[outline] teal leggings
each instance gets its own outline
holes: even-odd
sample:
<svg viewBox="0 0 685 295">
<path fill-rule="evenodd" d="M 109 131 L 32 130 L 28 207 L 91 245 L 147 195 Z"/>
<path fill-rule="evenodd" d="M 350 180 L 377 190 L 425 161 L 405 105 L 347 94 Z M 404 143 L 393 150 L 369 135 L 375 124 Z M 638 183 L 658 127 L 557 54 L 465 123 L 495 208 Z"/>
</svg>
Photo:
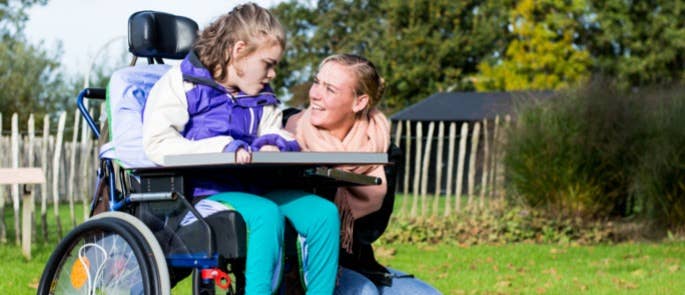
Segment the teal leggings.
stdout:
<svg viewBox="0 0 685 295">
<path fill-rule="evenodd" d="M 281 211 L 290 222 L 298 233 L 299 254 L 301 269 L 301 276 L 305 284 L 306 294 L 332 294 L 334 289 L 338 270 L 338 262 L 340 225 L 337 207 L 331 202 L 318 196 L 300 191 L 274 191 L 265 196 L 278 204 Z"/>
<path fill-rule="evenodd" d="M 301 191 L 273 191 L 263 197 L 248 193 L 236 192 L 219 193 L 207 199 L 221 203 L 239 212 L 247 225 L 247 251 L 245 275 L 246 281 L 245 294 L 272 294 L 278 287 L 280 281 L 283 245 L 284 215 L 291 221 L 299 236 L 302 273 L 308 294 L 332 294 L 337 273 L 339 241 L 339 219 L 337 209 L 333 203 L 318 196 Z"/>
</svg>

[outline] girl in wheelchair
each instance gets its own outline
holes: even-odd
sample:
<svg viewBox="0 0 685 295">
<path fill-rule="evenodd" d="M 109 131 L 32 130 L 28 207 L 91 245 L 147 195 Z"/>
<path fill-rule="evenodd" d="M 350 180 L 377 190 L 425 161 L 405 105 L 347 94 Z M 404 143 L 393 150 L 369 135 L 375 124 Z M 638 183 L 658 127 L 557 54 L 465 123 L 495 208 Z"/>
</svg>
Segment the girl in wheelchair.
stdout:
<svg viewBox="0 0 685 295">
<path fill-rule="evenodd" d="M 192 50 L 180 64 L 170 69 L 152 88 L 147 100 L 143 116 L 143 144 L 146 155 L 155 163 L 162 164 L 165 155 L 197 153 L 224 152 L 235 153 L 237 163 L 249 163 L 251 151 L 299 151 L 299 146 L 292 136 L 281 128 L 282 113 L 277 108 L 279 102 L 268 84 L 276 75 L 275 68 L 280 60 L 285 47 L 285 33 L 279 21 L 267 10 L 253 3 L 236 6 L 232 11 L 218 18 L 201 32 Z M 208 174 L 194 176 L 191 183 L 195 206 L 202 211 L 203 216 L 226 210 L 236 210 L 241 214 L 247 226 L 247 252 L 245 274 L 245 294 L 269 294 L 276 290 L 280 281 L 283 246 L 284 217 L 288 218 L 299 235 L 304 256 L 302 277 L 308 294 L 331 294 L 334 288 L 338 264 L 339 222 L 337 209 L 333 203 L 315 195 L 299 191 L 277 191 L 267 192 L 260 188 L 243 185 L 227 176 Z M 189 214 L 183 223 L 188 224 L 195 220 Z"/>
</svg>

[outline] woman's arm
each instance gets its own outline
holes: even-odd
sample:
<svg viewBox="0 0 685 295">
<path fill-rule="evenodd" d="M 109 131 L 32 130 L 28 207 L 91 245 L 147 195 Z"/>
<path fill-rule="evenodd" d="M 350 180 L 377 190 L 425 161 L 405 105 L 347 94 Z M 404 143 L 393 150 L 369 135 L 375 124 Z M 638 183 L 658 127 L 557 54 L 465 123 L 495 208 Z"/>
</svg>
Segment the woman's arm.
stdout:
<svg viewBox="0 0 685 295">
<path fill-rule="evenodd" d="M 382 182 L 380 185 L 354 186 L 348 187 L 348 190 L 353 194 L 355 198 L 359 198 L 368 205 L 363 208 L 359 208 L 356 210 L 352 210 L 355 219 L 363 217 L 380 209 L 387 191 L 387 182 L 384 169 L 382 165 L 379 165 L 367 174 L 365 175 L 381 178 Z"/>
<path fill-rule="evenodd" d="M 175 66 L 166 73 L 152 88 L 147 99 L 143 116 L 143 144 L 145 152 L 149 159 L 158 164 L 162 164 L 165 155 L 200 153 L 221 152 L 233 139 L 229 136 L 219 136 L 198 140 L 189 140 L 180 135 L 189 120 L 188 107 L 185 93 L 192 85 L 184 82 L 179 67 Z"/>
</svg>

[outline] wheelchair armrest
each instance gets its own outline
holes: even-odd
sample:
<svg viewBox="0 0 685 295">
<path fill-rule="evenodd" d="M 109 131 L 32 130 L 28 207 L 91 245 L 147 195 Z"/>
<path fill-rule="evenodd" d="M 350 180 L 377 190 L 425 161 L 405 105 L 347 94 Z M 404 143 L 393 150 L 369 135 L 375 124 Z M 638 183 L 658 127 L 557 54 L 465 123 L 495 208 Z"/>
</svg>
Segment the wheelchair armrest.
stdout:
<svg viewBox="0 0 685 295">
<path fill-rule="evenodd" d="M 94 134 L 96 138 L 100 138 L 100 130 L 89 112 L 86 108 L 84 101 L 84 98 L 101 99 L 106 99 L 106 90 L 101 88 L 84 88 L 79 94 L 77 100 L 77 106 L 79 110 Z"/>
</svg>

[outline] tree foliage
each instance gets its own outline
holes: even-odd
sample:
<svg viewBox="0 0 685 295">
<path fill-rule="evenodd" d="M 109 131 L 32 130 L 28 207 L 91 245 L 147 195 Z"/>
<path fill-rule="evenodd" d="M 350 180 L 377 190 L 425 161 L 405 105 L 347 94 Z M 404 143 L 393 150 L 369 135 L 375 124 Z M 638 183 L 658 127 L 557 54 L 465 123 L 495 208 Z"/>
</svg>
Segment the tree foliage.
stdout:
<svg viewBox="0 0 685 295">
<path fill-rule="evenodd" d="M 35 45 L 28 42 L 23 32 L 23 28 L 27 20 L 26 9 L 35 4 L 45 4 L 47 0 L 23 0 L 19 1 L 0 1 L 0 37 L 2 41 L 0 45 L 0 95 L 0 113 L 4 113 L 3 120 L 4 126 L 9 126 L 11 114 L 16 112 L 20 114 L 20 119 L 22 126 L 27 121 L 29 112 L 35 114 L 37 122 L 41 124 L 43 114 L 54 112 L 65 108 L 65 104 L 68 94 L 66 90 L 68 86 L 63 75 L 59 70 L 60 66 L 59 58 L 61 53 L 59 48 L 49 51 L 43 48 L 42 44 Z"/>
<path fill-rule="evenodd" d="M 508 5 L 506 1 L 459 1 L 442 0 L 438 1 L 388 1 L 383 4 L 386 28 L 378 41 L 378 50 L 367 54 L 381 64 L 381 68 L 389 83 L 387 100 L 389 109 L 399 109 L 417 102 L 438 91 L 472 90 L 473 86 L 468 77 L 477 72 L 477 64 L 504 46 L 506 38 L 506 13 Z"/>
<path fill-rule="evenodd" d="M 34 5 L 45 5 L 48 0 L 0 0 L 0 34 L 5 35 L 11 35 L 23 31 L 24 25 L 28 19 L 26 11 L 28 8 Z"/>
<path fill-rule="evenodd" d="M 588 47 L 596 60 L 595 71 L 603 73 L 608 76 L 616 77 L 625 86 L 639 87 L 657 83 L 661 84 L 681 81 L 685 76 L 685 1 L 675 0 L 625 1 L 621 0 L 590 0 L 591 8 L 596 15 L 594 25 L 587 41 Z"/>
<path fill-rule="evenodd" d="M 584 0 L 563 1 L 547 0 L 536 1 L 532 0 L 525 0 L 519 2 L 511 13 L 510 22 L 514 38 L 509 44 L 503 59 L 496 60 L 493 66 L 489 60 L 478 65 L 481 71 L 475 82 L 477 90 L 544 90 L 565 88 L 583 81 L 589 76 L 590 56 L 587 51 L 576 43 L 583 24 L 581 20 L 587 6 Z"/>
</svg>

